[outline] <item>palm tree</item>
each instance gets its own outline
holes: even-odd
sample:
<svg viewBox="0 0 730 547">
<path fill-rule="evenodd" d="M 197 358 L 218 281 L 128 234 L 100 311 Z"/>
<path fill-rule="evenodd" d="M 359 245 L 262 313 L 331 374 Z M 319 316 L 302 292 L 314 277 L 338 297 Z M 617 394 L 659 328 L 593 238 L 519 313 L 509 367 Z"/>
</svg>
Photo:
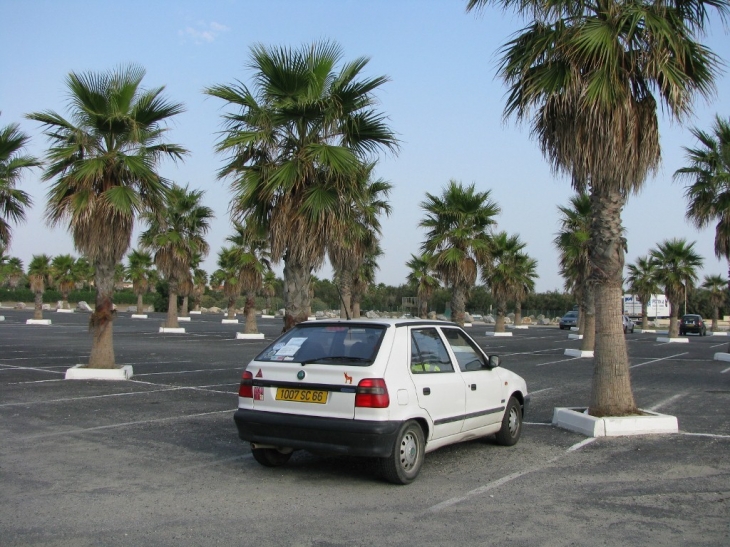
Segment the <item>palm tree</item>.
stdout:
<svg viewBox="0 0 730 547">
<path fill-rule="evenodd" d="M 689 165 L 676 171 L 673 177 L 691 181 L 685 192 L 688 203 L 686 215 L 700 230 L 716 220 L 714 248 L 716 256 L 727 261 L 730 275 L 730 120 L 724 120 L 717 116 L 711 133 L 695 128 L 691 130 L 700 145 L 696 148 L 684 148 Z"/>
<path fill-rule="evenodd" d="M 657 248 L 650 251 L 651 259 L 656 263 L 656 273 L 658 282 L 664 286 L 666 296 L 670 303 L 671 314 L 670 319 L 669 338 L 677 338 L 679 329 L 678 320 L 681 302 L 686 299 L 687 292 L 691 289 L 698 279 L 697 269 L 702 267 L 703 259 L 694 250 L 695 241 L 687 245 L 686 240 L 674 238 L 663 242 L 657 245 Z"/>
<path fill-rule="evenodd" d="M 339 287 L 341 300 L 341 318 L 352 317 L 352 292 L 353 278 L 365 259 L 367 251 L 376 243 L 381 233 L 381 226 L 378 218 L 381 213 L 390 214 L 391 208 L 386 199 L 392 187 L 391 184 L 380 179 L 376 180 L 371 179 L 374 164 L 364 165 L 348 193 L 342 193 L 339 200 L 340 210 L 332 219 L 328 246 L 328 254 Z"/>
<path fill-rule="evenodd" d="M 585 193 L 578 193 L 570 199 L 570 206 L 559 206 L 560 218 L 560 230 L 556 235 L 554 243 L 560 254 L 559 265 L 561 274 L 565 280 L 565 288 L 574 295 L 579 304 L 579 332 L 582 336 L 581 351 L 595 351 L 595 300 L 594 287 L 590 280 L 590 249 L 591 201 L 590 196 Z"/>
<path fill-rule="evenodd" d="M 425 319 L 428 315 L 428 304 L 433 295 L 434 291 L 440 286 L 439 280 L 433 275 L 433 270 L 429 267 L 432 262 L 432 257 L 427 254 L 422 254 L 418 256 L 411 254 L 411 259 L 405 264 L 410 270 L 407 276 L 408 283 L 416 286 L 419 305 L 419 317 Z"/>
<path fill-rule="evenodd" d="M 481 265 L 481 279 L 490 289 L 496 305 L 496 315 L 495 332 L 505 332 L 505 320 L 507 303 L 517 291 L 517 263 L 520 255 L 526 244 L 520 240 L 518 235 L 509 236 L 505 231 L 492 235 L 488 261 Z"/>
<path fill-rule="evenodd" d="M 217 263 L 218 268 L 213 274 L 215 278 L 222 281 L 223 288 L 223 292 L 227 299 L 227 319 L 233 320 L 235 316 L 236 301 L 241 293 L 241 272 L 242 266 L 239 261 L 240 255 L 234 247 L 224 247 L 219 251 Z"/>
<path fill-rule="evenodd" d="M 43 319 L 42 309 L 43 301 L 43 294 L 47 285 L 52 282 L 51 260 L 49 256 L 45 254 L 33 255 L 28 267 L 27 275 L 30 283 L 30 288 L 34 295 L 34 315 L 33 319 L 38 320 Z"/>
<path fill-rule="evenodd" d="M 163 140 L 166 130 L 162 123 L 184 110 L 180 104 L 168 102 L 162 94 L 163 87 L 145 90 L 140 86 L 145 73 L 140 67 L 130 66 L 105 73 L 70 73 L 67 79 L 69 94 L 70 120 L 50 111 L 29 114 L 28 118 L 41 122 L 46 128 L 45 133 L 51 142 L 47 155 L 48 163 L 42 178 L 54 181 L 48 195 L 45 219 L 54 226 L 67 221 L 77 250 L 89 260 L 95 271 L 96 305 L 90 321 L 93 337 L 88 367 L 93 368 L 116 368 L 113 341 L 113 298 L 115 269 L 129 248 L 136 217 L 143 211 L 154 211 L 162 207 L 168 184 L 155 170 L 162 157 L 180 159 L 187 150 Z"/>
<path fill-rule="evenodd" d="M 498 205 L 490 199 L 490 191 L 476 192 L 474 184 L 465 187 L 452 179 L 440 197 L 427 193 L 427 199 L 421 203 L 421 207 L 427 214 L 425 219 L 418 225 L 427 229 L 426 240 L 422 245 L 422 251 L 431 254 L 433 260 L 431 267 L 443 282 L 452 289 L 451 305 L 452 320 L 463 326 L 467 296 L 477 277 L 479 264 L 488 262 L 491 245 L 489 231 L 497 222 L 493 219 L 500 211 Z"/>
<path fill-rule="evenodd" d="M 192 293 L 193 301 L 193 310 L 200 312 L 201 300 L 206 288 L 208 281 L 208 276 L 207 272 L 198 266 L 193 268 L 192 276 L 193 284 L 193 289 Z M 196 258 L 193 262 L 199 265 L 200 263 L 200 258 Z"/>
<path fill-rule="evenodd" d="M 30 168 L 40 166 L 41 162 L 32 156 L 22 155 L 22 150 L 28 142 L 29 138 L 21 132 L 17 124 L 0 127 L 0 248 L 7 248 L 10 244 L 12 231 L 10 227 L 9 221 L 17 223 L 25 220 L 25 209 L 33 204 L 30 195 L 16 187 L 24 171 Z"/>
<path fill-rule="evenodd" d="M 535 281 L 538 277 L 537 270 L 537 261 L 524 253 L 518 253 L 514 265 L 514 291 L 512 296 L 515 302 L 515 325 L 522 325 L 522 303 L 527 297 L 531 293 L 535 291 Z"/>
<path fill-rule="evenodd" d="M 71 255 L 67 254 L 55 256 L 51 262 L 51 275 L 54 283 L 62 294 L 62 309 L 69 309 L 68 296 L 70 291 L 74 289 L 77 281 L 75 265 L 76 261 Z"/>
<path fill-rule="evenodd" d="M 711 330 L 714 332 L 718 330 L 719 313 L 719 309 L 723 304 L 727 295 L 726 289 L 728 282 L 720 275 L 706 275 L 701 286 L 701 287 L 709 292 L 710 302 L 713 308 L 712 323 Z"/>
<path fill-rule="evenodd" d="M 9 257 L 2 266 L 2 278 L 12 290 L 17 289 L 24 275 L 24 269 L 22 260 L 16 257 Z"/>
<path fill-rule="evenodd" d="M 375 109 L 375 91 L 388 80 L 384 77 L 363 78 L 361 74 L 369 60 L 360 57 L 336 71 L 335 67 L 343 59 L 339 45 L 324 41 L 305 46 L 297 50 L 256 45 L 251 50 L 250 67 L 255 71 L 252 90 L 240 83 L 207 88 L 206 93 L 223 100 L 236 111 L 225 115 L 226 131 L 216 150 L 229 154 L 229 159 L 219 173 L 220 178 L 231 178 L 234 198 L 231 208 L 234 219 L 246 225 L 249 220 L 265 227 L 270 243 L 272 260 L 276 263 L 284 259 L 285 330 L 307 318 L 310 306 L 309 287 L 311 275 L 323 263 L 330 234 L 329 225 L 338 211 L 340 195 L 347 194 L 363 164 L 382 148 L 396 151 L 397 141 L 385 122 L 384 116 Z"/>
<path fill-rule="evenodd" d="M 628 356 L 621 318 L 624 246 L 620 215 L 628 195 L 640 189 L 648 175 L 658 169 L 660 154 L 657 108 L 660 102 L 669 116 L 680 121 L 690 112 L 695 95 L 710 95 L 721 61 L 695 38 L 702 35 L 710 17 L 708 8 L 715 8 L 724 19 L 730 13 L 728 0 L 688 0 L 679 4 L 671 0 L 607 0 L 599 3 L 496 0 L 467 0 L 468 11 L 491 4 L 513 9 L 532 22 L 504 46 L 500 74 L 510 88 L 504 115 L 532 119 L 533 133 L 554 169 L 570 175 L 575 189 L 590 191 L 594 217 L 591 228 L 591 278 L 595 288 L 596 316 L 596 340 L 593 383 L 589 412 L 595 416 L 636 414 L 637 410 L 630 381 Z"/>
<path fill-rule="evenodd" d="M 642 329 L 648 329 L 648 305 L 653 295 L 659 292 L 659 284 L 657 276 L 657 264 L 654 260 L 647 256 L 642 256 L 637 258 L 635 263 L 628 266 L 628 276 L 627 280 L 630 292 L 638 297 L 641 303 L 642 309 Z"/>
<path fill-rule="evenodd" d="M 262 286 L 264 273 L 271 270 L 269 247 L 267 240 L 261 226 L 257 226 L 252 223 L 246 226 L 234 222 L 234 234 L 226 239 L 233 244 L 233 251 L 235 255 L 235 263 L 239 270 L 240 290 L 246 293 L 246 301 L 244 307 L 245 323 L 244 334 L 258 334 L 255 300 L 256 293 Z"/>
<path fill-rule="evenodd" d="M 275 273 L 270 270 L 264 273 L 264 277 L 261 291 L 262 295 L 266 298 L 266 304 L 267 312 L 271 314 L 272 308 L 272 299 L 276 294 L 276 283 L 277 281 Z"/>
<path fill-rule="evenodd" d="M 363 297 L 375 282 L 376 271 L 379 269 L 378 263 L 378 259 L 384 254 L 378 238 L 371 238 L 365 250 L 364 259 L 358 268 L 354 273 L 352 280 L 352 294 L 351 298 L 352 304 L 352 317 L 356 319 L 361 317 L 361 302 Z"/>
<path fill-rule="evenodd" d="M 87 258 L 82 256 L 76 259 L 74 266 L 75 274 L 77 281 L 76 288 L 86 288 L 91 286 L 95 277 L 95 272 L 94 268 L 90 263 Z"/>
<path fill-rule="evenodd" d="M 140 235 L 140 247 L 154 253 L 154 259 L 157 269 L 165 278 L 169 285 L 169 300 L 165 327 L 170 328 L 178 328 L 178 310 L 177 299 L 180 292 L 180 283 L 188 279 L 191 264 L 197 255 L 204 256 L 209 252 L 209 246 L 204 237 L 210 227 L 209 221 L 213 216 L 212 208 L 202 205 L 203 191 L 193 190 L 173 184 L 167 195 L 166 205 L 153 212 L 144 213 L 143 218 L 149 227 Z"/>
<path fill-rule="evenodd" d="M 151 255 L 147 252 L 135 248 L 132 252 L 127 255 L 128 264 L 125 270 L 125 275 L 132 283 L 134 292 L 137 296 L 137 314 L 144 314 L 143 295 L 149 292 L 153 266 L 153 260 Z"/>
</svg>

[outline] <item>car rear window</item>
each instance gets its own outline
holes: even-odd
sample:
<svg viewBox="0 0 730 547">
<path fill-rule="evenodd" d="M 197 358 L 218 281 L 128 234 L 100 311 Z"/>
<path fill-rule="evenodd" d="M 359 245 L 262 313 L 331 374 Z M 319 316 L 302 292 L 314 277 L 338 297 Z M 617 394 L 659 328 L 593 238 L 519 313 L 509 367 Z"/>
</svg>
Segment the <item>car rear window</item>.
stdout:
<svg viewBox="0 0 730 547">
<path fill-rule="evenodd" d="M 330 324 L 316 325 L 301 324 L 295 327 L 283 335 L 263 351 L 255 360 L 260 361 L 286 361 L 340 365 L 369 366 L 375 359 L 386 327 L 358 324 Z"/>
</svg>

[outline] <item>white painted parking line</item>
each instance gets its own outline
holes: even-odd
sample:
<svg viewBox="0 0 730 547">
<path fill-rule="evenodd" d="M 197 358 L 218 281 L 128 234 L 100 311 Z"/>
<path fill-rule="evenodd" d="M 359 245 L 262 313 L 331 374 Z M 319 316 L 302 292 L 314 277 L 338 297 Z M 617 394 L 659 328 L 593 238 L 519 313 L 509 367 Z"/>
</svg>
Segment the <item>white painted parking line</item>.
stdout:
<svg viewBox="0 0 730 547">
<path fill-rule="evenodd" d="M 189 370 L 180 371 L 162 372 L 134 374 L 135 377 L 145 376 L 162 375 L 187 374 L 205 372 L 219 371 L 234 370 L 241 370 L 240 365 L 235 367 L 203 369 Z"/>
<path fill-rule="evenodd" d="M 154 419 L 120 423 L 65 431 L 58 431 L 27 436 L 19 438 L 20 441 L 30 441 L 42 438 L 64 436 L 71 436 L 84 433 L 132 426 L 156 423 L 215 415 L 225 413 L 233 413 L 236 409 L 229 410 L 215 411 L 195 414 L 181 415 L 163 418 Z"/>
<path fill-rule="evenodd" d="M 145 391 L 118 393 L 88 396 L 77 397 L 48 400 L 42 400 L 22 402 L 8 403 L 0 404 L 0 407 L 22 406 L 26 406 L 64 402 L 82 401 L 92 399 L 138 395 L 145 395 L 151 393 L 155 393 L 187 389 L 182 387 L 171 387 L 169 388 Z"/>
<path fill-rule="evenodd" d="M 724 369 L 723 371 L 720 372 L 723 374 L 729 371 L 730 371 L 730 368 L 726 368 L 728 369 Z"/>
<path fill-rule="evenodd" d="M 690 392 L 683 392 L 685 393 L 680 393 L 670 397 L 652 406 L 648 410 L 655 412 L 660 408 L 681 398 L 687 395 Z"/>
<path fill-rule="evenodd" d="M 597 440 L 597 437 L 593 437 L 585 439 L 584 440 L 580 442 L 575 444 L 568 448 L 567 452 L 572 452 L 578 450 L 583 447 Z"/>
<path fill-rule="evenodd" d="M 534 366 L 543 366 L 551 364 L 560 363 L 570 361 L 580 360 L 582 358 L 574 357 L 573 358 L 565 359 L 554 361 L 544 363 L 540 363 Z"/>
<path fill-rule="evenodd" d="M 710 348 L 725 347 L 729 346 L 728 345 L 727 343 L 723 343 L 719 344 L 711 345 Z"/>
<path fill-rule="evenodd" d="M 534 395 L 538 393 L 540 393 L 554 389 L 555 388 L 544 388 L 539 390 L 533 391 L 530 392 L 530 395 Z"/>
<path fill-rule="evenodd" d="M 64 374 L 65 376 L 65 371 L 56 371 L 42 368 L 32 367 L 25 367 L 9 365 L 1 365 L 8 368 L 0 368 L 0 372 L 3 371 L 8 371 L 27 370 L 43 372 L 51 373 L 56 374 Z M 62 368 L 68 368 L 67 366 Z"/>
<path fill-rule="evenodd" d="M 662 358 L 650 360 L 643 363 L 636 364 L 629 367 L 630 369 L 649 364 L 670 359 L 684 355 L 688 354 L 690 352 L 682 352 L 684 353 L 677 354 Z"/>
<path fill-rule="evenodd" d="M 687 436 L 704 437 L 714 438 L 721 439 L 730 439 L 730 435 L 707 434 L 703 433 L 694 433 L 684 432 L 680 431 L 679 434 Z"/>
<path fill-rule="evenodd" d="M 525 355 L 529 355 L 541 353 L 546 352 L 551 352 L 562 351 L 563 348 L 548 348 L 550 349 L 545 349 L 527 352 L 520 352 L 508 353 L 501 355 L 504 356 Z"/>
</svg>

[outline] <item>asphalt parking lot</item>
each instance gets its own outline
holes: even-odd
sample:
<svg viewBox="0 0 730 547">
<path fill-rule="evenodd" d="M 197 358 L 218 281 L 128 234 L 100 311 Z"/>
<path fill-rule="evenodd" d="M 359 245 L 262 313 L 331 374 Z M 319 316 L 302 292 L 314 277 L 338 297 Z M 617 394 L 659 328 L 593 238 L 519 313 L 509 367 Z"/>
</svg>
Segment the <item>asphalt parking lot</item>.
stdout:
<svg viewBox="0 0 730 547">
<path fill-rule="evenodd" d="M 512 338 L 486 337 L 484 324 L 467 329 L 488 352 L 501 354 L 503 365 L 524 377 L 533 396 L 522 438 L 515 447 L 499 447 L 489 438 L 429 452 L 417 481 L 402 488 L 377 479 L 371 461 L 354 458 L 325 458 L 298 451 L 284 468 L 266 469 L 254 461 L 246 444 L 238 439 L 233 419 L 242 367 L 281 332 L 280 320 L 259 319 L 266 340 L 246 341 L 234 338 L 241 326 L 221 324 L 221 316 L 194 316 L 184 335 L 158 334 L 162 314 L 136 321 L 123 312 L 115 322 L 116 362 L 134 367 L 134 378 L 122 382 L 63 380 L 65 369 L 87 360 L 89 351 L 88 315 L 45 312 L 51 326 L 25 325 L 33 311 L 0 310 L 6 321 L 0 322 L 0 545 L 281 545 L 304 546 L 363 545 L 730 545 L 730 363 L 712 360 L 715 352 L 726 350 L 730 338 L 691 336 L 688 344 L 658 343 L 654 334 L 627 334 L 634 394 L 640 407 L 678 416 L 680 434 L 592 439 L 550 426 L 554 407 L 588 404 L 593 360 L 567 357 L 563 350 L 580 346 L 555 326 L 515 330 Z"/>
</svg>

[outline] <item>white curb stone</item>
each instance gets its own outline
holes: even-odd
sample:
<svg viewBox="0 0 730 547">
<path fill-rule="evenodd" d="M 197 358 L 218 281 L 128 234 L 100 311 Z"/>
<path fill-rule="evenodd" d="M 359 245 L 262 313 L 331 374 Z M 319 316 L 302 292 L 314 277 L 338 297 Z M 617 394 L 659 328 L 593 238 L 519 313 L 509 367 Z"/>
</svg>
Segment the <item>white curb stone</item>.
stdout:
<svg viewBox="0 0 730 547">
<path fill-rule="evenodd" d="M 80 364 L 66 370 L 65 379 L 78 380 L 82 379 L 115 380 L 127 380 L 133 376 L 133 368 L 130 364 L 118 368 L 110 369 L 102 369 L 88 368 L 87 365 Z"/>
<path fill-rule="evenodd" d="M 238 324 L 238 319 L 222 319 L 222 324 Z"/>
<path fill-rule="evenodd" d="M 594 358 L 594 351 L 575 349 L 570 348 L 565 350 L 564 355 L 577 357 L 582 358 Z"/>
<path fill-rule="evenodd" d="M 145 314 L 132 314 L 131 317 L 133 319 L 147 319 L 149 315 Z"/>
<path fill-rule="evenodd" d="M 678 338 L 658 337 L 655 341 L 662 343 L 687 343 L 689 342 L 688 338 L 684 337 Z"/>
<path fill-rule="evenodd" d="M 28 319 L 26 322 L 27 325 L 51 325 L 52 321 L 49 319 Z"/>
<path fill-rule="evenodd" d="M 183 334 L 185 333 L 185 328 L 181 328 L 181 327 L 177 328 L 165 327 L 160 327 L 159 332 L 162 333 Z"/>
<path fill-rule="evenodd" d="M 264 334 L 262 333 L 236 333 L 236 338 L 239 339 L 264 339 Z"/>
<path fill-rule="evenodd" d="M 555 408 L 552 423 L 553 425 L 592 437 L 661 434 L 678 433 L 678 423 L 676 417 L 639 409 L 644 414 L 640 416 L 614 417 L 607 417 L 599 418 L 588 415 L 585 408 L 572 407 L 568 408 Z"/>
<path fill-rule="evenodd" d="M 581 334 L 568 334 L 568 339 L 575 340 L 581 340 L 583 339 L 583 335 Z"/>
<path fill-rule="evenodd" d="M 714 354 L 714 360 L 721 361 L 730 362 L 730 353 L 727 353 L 719 352 Z"/>
<path fill-rule="evenodd" d="M 514 333 L 510 332 L 498 332 L 486 331 L 485 334 L 486 336 L 501 337 L 512 337 Z"/>
<path fill-rule="evenodd" d="M 189 317 L 178 317 L 178 322 L 190 322 L 191 320 L 191 318 Z"/>
</svg>

